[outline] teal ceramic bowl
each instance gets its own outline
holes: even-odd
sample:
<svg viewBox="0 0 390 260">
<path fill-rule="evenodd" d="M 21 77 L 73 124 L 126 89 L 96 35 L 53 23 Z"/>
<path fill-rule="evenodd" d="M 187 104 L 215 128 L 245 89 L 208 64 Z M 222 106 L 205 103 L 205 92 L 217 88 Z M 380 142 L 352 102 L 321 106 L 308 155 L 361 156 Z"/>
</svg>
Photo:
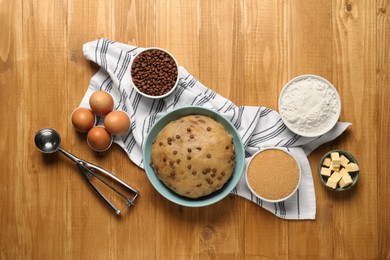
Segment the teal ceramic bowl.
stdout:
<svg viewBox="0 0 390 260">
<path fill-rule="evenodd" d="M 337 152 L 341 155 L 344 155 L 347 159 L 348 157 L 349 161 L 355 163 L 359 165 L 356 159 L 353 155 L 348 152 L 341 150 L 333 150 L 328 152 L 321 158 L 321 159 L 318 166 L 318 172 L 321 183 L 328 189 L 332 190 L 333 191 L 345 191 L 350 189 L 355 186 L 358 181 L 360 171 L 355 171 L 357 172 L 350 173 L 351 178 L 353 182 L 350 185 L 343 188 L 337 186 L 335 190 L 330 187 L 326 186 L 327 181 L 328 177 L 321 175 L 321 168 L 325 159 L 325 158 L 329 158 L 331 153 L 333 152 Z"/>
<path fill-rule="evenodd" d="M 233 125 L 219 113 L 215 111 L 206 108 L 194 106 L 188 106 L 176 109 L 169 112 L 158 120 L 151 129 L 145 141 L 143 149 L 143 155 L 145 170 L 149 180 L 153 186 L 163 197 L 176 204 L 188 207 L 201 207 L 213 204 L 225 198 L 235 187 L 239 181 L 245 165 L 245 160 L 244 147 L 240 136 Z M 212 118 L 223 125 L 227 131 L 232 137 L 234 142 L 236 159 L 235 166 L 232 176 L 224 186 L 219 190 L 209 195 L 195 199 L 184 197 L 177 194 L 167 187 L 164 183 L 159 180 L 150 164 L 151 160 L 151 153 L 152 143 L 156 138 L 159 132 L 170 122 L 187 115 L 196 115 L 194 114 L 208 116 Z"/>
</svg>

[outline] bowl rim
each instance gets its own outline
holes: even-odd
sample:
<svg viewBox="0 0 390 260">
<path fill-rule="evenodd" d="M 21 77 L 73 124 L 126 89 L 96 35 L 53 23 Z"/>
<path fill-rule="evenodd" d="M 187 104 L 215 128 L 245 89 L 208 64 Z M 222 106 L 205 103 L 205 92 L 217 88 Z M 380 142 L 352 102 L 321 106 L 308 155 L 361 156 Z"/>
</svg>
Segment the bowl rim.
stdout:
<svg viewBox="0 0 390 260">
<path fill-rule="evenodd" d="M 149 181 L 157 192 L 166 199 L 178 205 L 189 207 L 201 207 L 210 205 L 218 202 L 230 194 L 237 185 L 244 171 L 245 161 L 245 149 L 240 135 L 237 130 L 230 121 L 217 111 L 208 108 L 197 106 L 184 106 L 182 107 L 176 108 L 166 113 L 154 123 L 149 132 L 143 145 L 143 162 L 145 171 Z M 187 115 L 197 115 L 195 114 L 205 115 L 211 117 L 221 124 L 226 128 L 226 124 L 231 129 L 226 129 L 232 137 L 235 145 L 236 161 L 232 176 L 224 185 L 221 189 L 210 194 L 199 198 L 193 199 L 178 195 L 168 188 L 165 184 L 160 181 L 149 164 L 150 162 L 150 153 L 151 148 L 146 149 L 147 143 L 151 144 L 157 134 L 154 130 L 155 126 L 159 129 L 162 123 L 161 129 L 167 125 L 168 123 Z"/>
<path fill-rule="evenodd" d="M 341 111 L 341 101 L 340 96 L 337 90 L 332 83 L 323 77 L 313 74 L 302 74 L 291 79 L 285 84 L 279 95 L 278 102 L 278 112 L 283 122 L 287 127 L 288 129 L 294 133 L 304 137 L 317 137 L 322 135 L 330 131 L 337 123 L 340 117 Z M 334 92 L 336 96 L 338 104 L 338 108 L 337 115 L 332 123 L 329 127 L 325 128 L 321 131 L 314 133 L 310 134 L 296 130 L 291 124 L 287 122 L 280 112 L 281 108 L 281 102 L 284 94 L 288 87 L 290 87 L 293 83 L 307 78 L 314 78 L 321 81 L 329 86 Z"/>
<path fill-rule="evenodd" d="M 246 166 L 245 173 L 245 180 L 248 187 L 251 192 L 256 196 L 262 200 L 267 202 L 274 203 L 285 201 L 294 195 L 299 187 L 301 182 L 302 176 L 302 168 L 297 158 L 292 153 L 287 150 L 287 148 L 283 149 L 282 147 L 268 147 L 258 151 L 254 154 L 252 156 L 248 162 Z M 251 186 L 249 181 L 248 178 L 248 170 L 250 165 L 255 157 L 266 150 L 279 150 L 289 155 L 294 159 L 298 166 L 298 170 L 299 177 L 298 182 L 296 186 L 292 192 L 290 194 L 283 198 L 275 200 L 265 198 L 256 193 Z"/>
<path fill-rule="evenodd" d="M 168 96 L 174 92 L 177 87 L 179 83 L 180 78 L 179 77 L 179 66 L 177 61 L 175 57 L 168 51 L 162 48 L 158 47 L 148 47 L 139 52 L 132 58 L 130 63 L 129 66 L 130 82 L 132 87 L 141 95 L 148 98 L 153 99 L 159 99 L 164 98 Z M 132 66 L 135 59 L 141 54 L 145 52 L 151 50 L 158 50 L 162 51 L 166 53 L 174 60 L 177 70 L 177 77 L 176 81 L 174 85 L 169 92 L 166 93 L 162 95 L 156 96 L 152 96 L 142 92 L 138 88 L 134 83 L 132 79 Z"/>
<path fill-rule="evenodd" d="M 337 187 L 334 189 L 330 187 L 326 186 L 326 182 L 324 178 L 321 174 L 321 170 L 322 164 L 325 158 L 331 156 L 329 155 L 333 152 L 338 152 L 341 154 L 346 155 L 346 156 L 350 161 L 355 163 L 358 164 L 358 162 L 356 158 L 350 153 L 344 150 L 336 149 L 329 151 L 322 156 L 319 162 L 317 169 L 317 173 L 318 173 L 321 184 L 328 189 L 333 191 L 340 192 L 348 190 L 355 186 L 359 179 L 360 171 L 360 170 L 357 171 L 353 173 L 353 175 L 350 174 L 353 181 L 353 183 L 346 187 L 345 188 Z"/>
</svg>

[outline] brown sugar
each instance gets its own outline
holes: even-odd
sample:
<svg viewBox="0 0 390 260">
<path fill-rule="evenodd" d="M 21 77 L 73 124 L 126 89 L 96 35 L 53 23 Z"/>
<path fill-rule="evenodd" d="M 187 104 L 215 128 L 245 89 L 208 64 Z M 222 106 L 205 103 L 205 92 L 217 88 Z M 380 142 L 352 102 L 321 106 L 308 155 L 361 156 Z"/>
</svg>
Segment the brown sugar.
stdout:
<svg viewBox="0 0 390 260">
<path fill-rule="evenodd" d="M 294 191 L 298 184 L 300 176 L 298 164 L 294 158 L 286 152 L 278 149 L 268 149 L 258 153 L 251 161 L 247 173 L 247 179 L 248 183 L 254 192 L 264 199 L 273 200 L 279 200 L 288 196 Z"/>
</svg>

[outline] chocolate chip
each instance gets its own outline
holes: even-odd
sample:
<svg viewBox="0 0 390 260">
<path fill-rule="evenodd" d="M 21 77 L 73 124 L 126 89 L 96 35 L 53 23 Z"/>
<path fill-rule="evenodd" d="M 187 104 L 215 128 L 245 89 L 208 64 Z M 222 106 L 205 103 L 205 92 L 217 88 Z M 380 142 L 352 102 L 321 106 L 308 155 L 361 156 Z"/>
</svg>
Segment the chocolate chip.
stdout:
<svg viewBox="0 0 390 260">
<path fill-rule="evenodd" d="M 189 155 L 187 155 L 187 159 L 190 160 L 191 160 L 191 156 Z"/>
<path fill-rule="evenodd" d="M 203 149 L 200 147 L 195 148 L 200 151 Z"/>
<path fill-rule="evenodd" d="M 215 177 L 215 173 L 213 173 L 209 176 L 214 177 Z"/>
<path fill-rule="evenodd" d="M 175 156 L 178 152 L 175 150 L 173 150 L 173 153 Z"/>
<path fill-rule="evenodd" d="M 180 135 L 176 135 L 176 139 L 180 139 Z"/>
<path fill-rule="evenodd" d="M 209 183 L 207 184 L 211 184 L 209 185 L 213 184 L 213 181 L 209 178 L 204 179 Z"/>
<path fill-rule="evenodd" d="M 167 53 L 161 50 L 146 50 L 138 55 L 133 62 L 131 70 L 131 75 L 133 82 L 138 89 L 142 92 L 149 95 L 154 96 L 159 96 L 168 93 L 172 89 L 176 82 L 178 75 L 177 68 L 173 58 Z"/>
<path fill-rule="evenodd" d="M 221 173 L 221 176 L 225 176 L 225 172 L 223 170 Z"/>
<path fill-rule="evenodd" d="M 191 128 L 187 128 L 187 132 L 191 132 Z"/>
<path fill-rule="evenodd" d="M 212 170 L 213 173 L 216 173 L 217 171 L 216 167 L 215 169 L 214 167 Z"/>
<path fill-rule="evenodd" d="M 200 183 L 195 186 L 197 187 L 201 187 L 203 185 Z"/>
<path fill-rule="evenodd" d="M 167 158 L 163 158 L 163 162 L 166 162 L 167 160 Z"/>
<path fill-rule="evenodd" d="M 179 159 L 176 160 L 177 164 L 179 164 L 181 160 Z"/>
<path fill-rule="evenodd" d="M 192 167 L 192 165 L 191 164 L 186 167 L 189 169 L 193 168 Z"/>
<path fill-rule="evenodd" d="M 162 146 L 164 144 L 161 142 L 159 142 L 159 146 Z"/>
<path fill-rule="evenodd" d="M 190 148 L 188 148 L 187 151 L 190 152 L 193 150 Z"/>
<path fill-rule="evenodd" d="M 229 150 L 229 146 L 226 146 L 225 149 L 228 150 Z"/>
<path fill-rule="evenodd" d="M 211 131 L 211 127 L 207 127 L 207 131 Z"/>
<path fill-rule="evenodd" d="M 192 171 L 192 175 L 196 175 L 198 173 L 196 171 Z"/>
<path fill-rule="evenodd" d="M 194 135 L 192 133 L 190 136 L 190 139 L 193 139 L 194 137 Z"/>
<path fill-rule="evenodd" d="M 171 177 L 175 176 L 176 172 L 175 174 L 175 171 L 171 171 L 170 174 L 170 176 L 173 176 Z"/>
<path fill-rule="evenodd" d="M 212 157 L 211 154 L 207 154 L 207 158 L 211 158 Z"/>
<path fill-rule="evenodd" d="M 170 137 L 168 137 L 167 140 L 167 142 L 172 142 L 172 138 Z"/>
<path fill-rule="evenodd" d="M 218 180 L 222 180 L 222 176 L 218 176 L 217 178 Z"/>
</svg>

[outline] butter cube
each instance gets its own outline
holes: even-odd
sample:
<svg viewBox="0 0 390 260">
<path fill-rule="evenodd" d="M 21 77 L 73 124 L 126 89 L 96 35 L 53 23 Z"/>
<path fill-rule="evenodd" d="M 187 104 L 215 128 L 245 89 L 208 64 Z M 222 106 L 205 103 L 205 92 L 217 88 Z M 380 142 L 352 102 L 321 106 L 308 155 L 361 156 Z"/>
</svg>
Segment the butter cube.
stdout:
<svg viewBox="0 0 390 260">
<path fill-rule="evenodd" d="M 346 187 L 353 183 L 353 182 L 352 178 L 348 175 L 349 176 L 343 176 L 339 182 L 339 186 L 342 188 Z"/>
<path fill-rule="evenodd" d="M 335 189 L 338 183 L 338 181 L 333 180 L 335 179 L 329 178 L 328 179 L 326 185 L 327 186 L 332 188 Z"/>
<path fill-rule="evenodd" d="M 331 159 L 334 165 L 339 165 L 340 163 L 340 157 L 338 152 L 332 152 L 330 156 L 331 156 Z"/>
<path fill-rule="evenodd" d="M 325 176 L 329 176 L 327 177 L 331 176 L 331 170 L 329 168 L 325 167 L 321 167 L 321 173 L 320 171 L 321 175 Z"/>
<path fill-rule="evenodd" d="M 328 158 L 325 158 L 322 165 L 328 167 L 330 167 L 331 161 L 331 159 L 327 157 Z"/>
<path fill-rule="evenodd" d="M 341 168 L 341 170 L 339 172 L 342 176 L 343 177 L 349 176 L 350 178 L 350 176 L 346 169 L 345 168 Z"/>
<path fill-rule="evenodd" d="M 355 172 L 359 170 L 359 166 L 357 164 L 353 163 L 349 163 L 349 165 L 348 163 L 346 167 L 345 167 L 347 172 Z"/>
<path fill-rule="evenodd" d="M 331 161 L 330 167 L 329 168 L 333 171 L 339 171 L 340 167 L 340 164 L 335 164 L 334 161 Z"/>
<path fill-rule="evenodd" d="M 340 158 L 340 163 L 343 167 L 347 167 L 345 166 L 349 163 L 349 159 L 347 158 L 343 155 L 341 155 Z"/>
<path fill-rule="evenodd" d="M 337 184 L 343 176 L 342 175 L 340 172 L 334 172 L 330 177 L 328 180 L 331 179 L 335 181 L 336 183 Z"/>
</svg>

